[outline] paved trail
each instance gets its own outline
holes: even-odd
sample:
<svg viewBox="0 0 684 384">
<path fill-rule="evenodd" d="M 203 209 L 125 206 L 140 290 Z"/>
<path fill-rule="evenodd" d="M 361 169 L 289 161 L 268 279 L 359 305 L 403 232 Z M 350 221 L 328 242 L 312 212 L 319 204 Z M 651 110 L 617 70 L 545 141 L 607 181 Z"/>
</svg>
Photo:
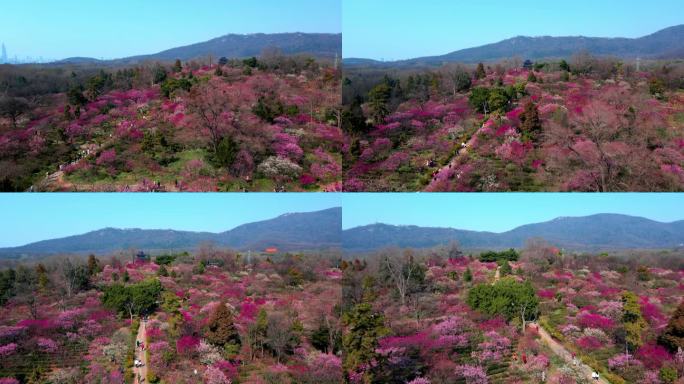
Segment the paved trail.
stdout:
<svg viewBox="0 0 684 384">
<path fill-rule="evenodd" d="M 134 367 L 133 371 L 134 373 L 134 384 L 140 384 L 146 382 L 147 374 L 147 364 L 146 355 L 145 351 L 141 351 L 140 348 L 136 348 L 136 352 L 135 355 L 138 360 L 142 361 L 143 365 L 140 367 Z M 149 347 L 146 345 L 145 334 L 145 321 L 141 321 L 136 339 L 139 343 L 145 343 L 145 348 Z M 138 377 L 142 378 L 138 381 Z"/>
<path fill-rule="evenodd" d="M 552 337 L 546 330 L 535 323 L 528 323 L 528 327 L 534 325 L 537 329 L 542 341 L 549 346 L 553 353 L 562 358 L 569 366 L 573 366 L 573 362 L 572 355 L 564 346 L 554 339 Z M 577 369 L 588 381 L 594 383 L 609 384 L 611 383 L 602 377 L 597 381 L 592 379 L 591 376 L 593 369 L 579 360 L 577 358 Z"/>
</svg>

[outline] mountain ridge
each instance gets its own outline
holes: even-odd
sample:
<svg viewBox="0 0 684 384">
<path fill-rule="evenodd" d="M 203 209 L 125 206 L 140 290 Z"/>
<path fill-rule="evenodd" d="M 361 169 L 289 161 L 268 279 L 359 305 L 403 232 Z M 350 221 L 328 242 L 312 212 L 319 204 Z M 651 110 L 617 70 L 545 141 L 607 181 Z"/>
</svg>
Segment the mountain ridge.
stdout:
<svg viewBox="0 0 684 384">
<path fill-rule="evenodd" d="M 470 63 L 483 62 L 491 62 L 518 57 L 531 60 L 568 58 L 574 54 L 584 51 L 600 56 L 614 56 L 622 58 L 666 59 L 679 58 L 684 58 L 684 24 L 665 28 L 648 35 L 636 38 L 612 37 L 564 36 L 516 36 L 493 43 L 457 50 L 441 55 L 427 56 L 387 62 L 364 58 L 343 58 L 343 64 L 351 66 L 392 67 L 437 66 L 447 63 L 456 62 Z"/>
<path fill-rule="evenodd" d="M 428 248 L 456 241 L 464 248 L 520 248 L 530 238 L 542 238 L 559 246 L 579 250 L 646 248 L 650 249 L 678 247 L 684 244 L 684 220 L 664 223 L 642 217 L 617 214 L 595 214 L 586 216 L 560 217 L 543 222 L 526 224 L 503 232 L 473 231 L 447 227 L 422 227 L 413 225 L 401 226 L 379 223 L 356 227 L 343 230 L 342 235 L 343 249 L 347 252 L 367 252 L 390 246 L 421 248 Z"/>
<path fill-rule="evenodd" d="M 341 33 L 315 33 L 290 32 L 267 34 L 263 33 L 243 34 L 228 34 L 200 42 L 167 49 L 154 53 L 107 60 L 101 60 L 89 57 L 69 57 L 49 64 L 133 64 L 149 61 L 172 61 L 178 59 L 185 61 L 211 55 L 217 60 L 221 57 L 234 58 L 242 58 L 260 55 L 263 49 L 270 48 L 277 48 L 284 54 L 288 55 L 307 54 L 321 58 L 332 58 L 337 54 L 341 55 L 342 47 Z"/>
<path fill-rule="evenodd" d="M 215 233 L 211 232 L 198 232 L 167 229 L 116 228 L 108 227 L 80 234 L 54 239 L 43 240 L 15 247 L 0 248 L 0 258 L 34 257 L 55 254 L 75 254 L 88 253 L 103 254 L 133 248 L 143 250 L 184 250 L 193 249 L 203 243 L 210 242 L 217 245 L 242 250 L 251 249 L 255 250 L 270 247 L 276 247 L 283 251 L 288 251 L 336 248 L 340 247 L 341 231 L 341 207 L 335 207 L 311 212 L 298 212 L 269 219 L 239 225 L 229 230 Z"/>
</svg>

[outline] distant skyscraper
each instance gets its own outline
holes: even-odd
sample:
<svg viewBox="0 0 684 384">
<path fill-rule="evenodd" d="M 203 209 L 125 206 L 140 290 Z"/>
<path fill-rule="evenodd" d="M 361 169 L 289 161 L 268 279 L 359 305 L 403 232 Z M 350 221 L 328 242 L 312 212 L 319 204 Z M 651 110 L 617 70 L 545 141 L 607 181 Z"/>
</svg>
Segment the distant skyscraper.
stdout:
<svg viewBox="0 0 684 384">
<path fill-rule="evenodd" d="M 0 57 L 0 64 L 4 64 L 8 62 L 7 53 L 6 48 L 4 42 L 2 45 L 2 54 Z"/>
</svg>

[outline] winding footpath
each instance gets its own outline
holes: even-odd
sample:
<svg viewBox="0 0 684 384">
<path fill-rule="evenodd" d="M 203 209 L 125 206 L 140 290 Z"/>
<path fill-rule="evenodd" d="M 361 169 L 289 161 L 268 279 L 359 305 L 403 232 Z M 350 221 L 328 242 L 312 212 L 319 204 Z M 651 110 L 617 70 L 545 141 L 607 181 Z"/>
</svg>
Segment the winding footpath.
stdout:
<svg viewBox="0 0 684 384">
<path fill-rule="evenodd" d="M 535 323 L 528 323 L 528 327 L 534 325 L 541 339 L 551 350 L 555 354 L 564 360 L 569 366 L 573 366 L 573 361 L 572 354 L 560 343 L 553 338 L 546 330 Z M 588 382 L 606 384 L 612 384 L 602 377 L 597 380 L 592 379 L 591 375 L 594 370 L 590 367 L 577 359 L 577 365 L 574 367 L 586 378 Z"/>
<path fill-rule="evenodd" d="M 147 374 L 147 364 L 146 355 L 145 351 L 141 351 L 141 349 L 136 347 L 135 358 L 142 361 L 142 367 L 133 367 L 134 379 L 134 384 L 140 384 L 146 382 Z M 137 343 L 144 343 L 146 348 L 148 347 L 146 343 L 145 334 L 145 329 L 146 321 L 142 320 L 140 324 L 136 338 Z M 138 377 L 142 378 L 139 382 Z"/>
<path fill-rule="evenodd" d="M 462 147 L 461 147 L 456 155 L 444 166 L 436 171 L 435 175 L 427 186 L 424 190 L 427 191 L 434 191 L 441 174 L 444 173 L 449 172 L 450 169 L 455 168 L 459 161 L 461 157 L 468 153 L 468 148 L 471 147 L 472 143 L 476 136 L 476 134 L 473 134 L 466 143 L 462 143 Z"/>
<path fill-rule="evenodd" d="M 564 360 L 568 365 L 577 369 L 589 382 L 605 384 L 612 384 L 601 376 L 598 381 L 593 379 L 591 375 L 594 370 L 590 367 L 582 362 L 578 359 L 576 359 L 576 365 L 574 365 L 572 354 L 560 343 L 553 338 L 545 329 L 541 327 L 535 322 L 531 322 L 526 325 L 530 327 L 534 326 L 540 337 L 541 341 L 545 343 L 551 350 L 555 354 Z M 500 272 L 500 266 L 498 266 L 495 273 L 493 284 L 500 280 L 501 275 Z"/>
</svg>

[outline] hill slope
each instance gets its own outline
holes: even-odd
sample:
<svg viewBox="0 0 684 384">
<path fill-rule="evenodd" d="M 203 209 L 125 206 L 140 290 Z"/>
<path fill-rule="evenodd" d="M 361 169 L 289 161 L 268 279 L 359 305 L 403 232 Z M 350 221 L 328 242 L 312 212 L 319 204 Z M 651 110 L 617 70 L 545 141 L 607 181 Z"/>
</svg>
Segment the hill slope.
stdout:
<svg viewBox="0 0 684 384">
<path fill-rule="evenodd" d="M 578 36 L 556 37 L 546 36 L 536 37 L 518 36 L 495 43 L 456 51 L 443 55 L 417 58 L 392 62 L 381 62 L 365 59 L 352 58 L 344 60 L 344 64 L 354 66 L 428 66 L 435 66 L 450 62 L 458 62 L 469 63 L 495 61 L 517 57 L 534 60 L 550 58 L 568 58 L 574 54 L 583 51 L 600 56 L 615 56 L 623 58 L 642 58 L 661 59 L 680 58 L 684 57 L 684 24 L 664 29 L 644 37 L 632 39 L 628 38 L 607 38 Z"/>
<path fill-rule="evenodd" d="M 272 245 L 284 251 L 319 249 L 341 246 L 341 208 L 331 208 L 315 212 L 285 214 L 273 219 L 245 224 L 228 231 L 218 233 L 165 230 L 121 229 L 107 228 L 69 237 L 42 241 L 12 248 L 0 248 L 0 257 L 12 258 L 11 257 L 34 256 L 65 253 L 90 253 L 103 254 L 119 250 L 131 249 L 150 250 L 171 250 L 192 249 L 204 242 L 208 242 L 240 250 L 261 250 Z"/>
<path fill-rule="evenodd" d="M 229 34 L 206 41 L 186 46 L 172 48 L 158 53 L 128 57 L 114 60 L 100 61 L 96 59 L 79 57 L 65 59 L 56 63 L 91 64 L 99 62 L 109 64 L 133 64 L 145 61 L 170 61 L 178 59 L 183 61 L 211 55 L 216 59 L 221 57 L 234 58 L 241 58 L 255 56 L 259 56 L 264 48 L 277 48 L 285 55 L 306 54 L 316 57 L 331 58 L 341 54 L 342 46 L 342 39 L 341 34 L 311 33 L 297 33 L 262 34 Z"/>
<path fill-rule="evenodd" d="M 391 246 L 422 248 L 437 246 L 455 240 L 464 248 L 497 248 L 522 247 L 528 239 L 540 237 L 554 244 L 567 248 L 581 250 L 597 249 L 662 248 L 675 247 L 684 244 L 684 221 L 669 223 L 663 223 L 643 218 L 614 214 L 598 214 L 584 217 L 562 217 L 547 222 L 524 225 L 503 233 L 482 232 L 444 228 L 435 228 L 411 226 L 395 226 L 383 224 L 376 224 L 344 230 L 342 236 L 343 249 L 348 252 L 358 252 L 369 251 Z"/>
</svg>

